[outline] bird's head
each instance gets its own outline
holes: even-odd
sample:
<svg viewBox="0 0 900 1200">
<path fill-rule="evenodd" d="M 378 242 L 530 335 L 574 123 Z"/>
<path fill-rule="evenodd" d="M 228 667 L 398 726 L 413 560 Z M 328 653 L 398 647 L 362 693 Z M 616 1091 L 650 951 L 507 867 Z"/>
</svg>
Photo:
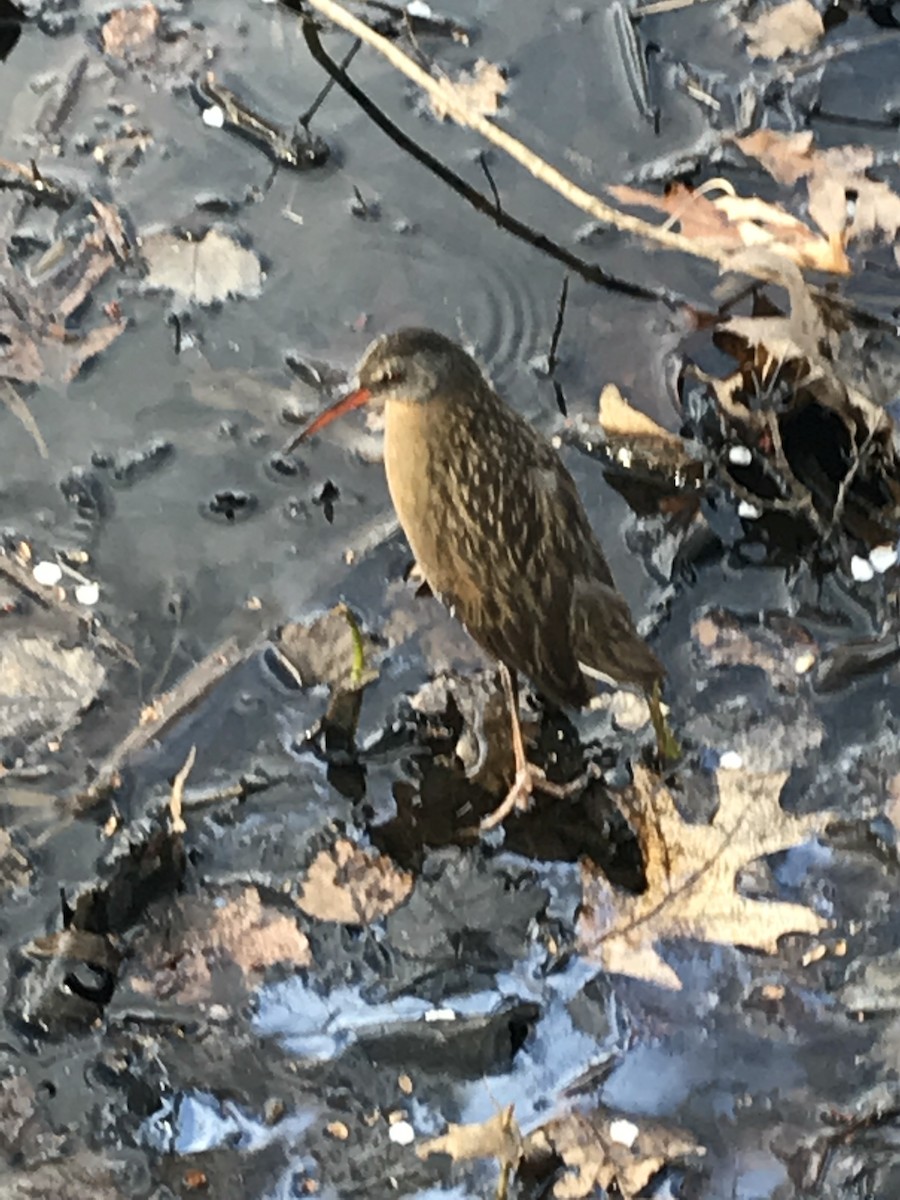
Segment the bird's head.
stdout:
<svg viewBox="0 0 900 1200">
<path fill-rule="evenodd" d="M 291 446 L 315 434 L 340 416 L 368 402 L 380 406 L 391 403 L 422 404 L 438 399 L 451 403 L 476 395 L 483 380 L 478 367 L 464 350 L 444 335 L 425 328 L 406 328 L 379 337 L 370 344 L 357 367 L 355 387 L 316 417 L 293 442 Z"/>
</svg>

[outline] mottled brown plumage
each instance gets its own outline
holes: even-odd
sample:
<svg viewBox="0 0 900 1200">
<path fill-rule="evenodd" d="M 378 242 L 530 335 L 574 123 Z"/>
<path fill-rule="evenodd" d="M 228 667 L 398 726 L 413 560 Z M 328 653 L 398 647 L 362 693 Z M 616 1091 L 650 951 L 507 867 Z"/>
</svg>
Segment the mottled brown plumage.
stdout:
<svg viewBox="0 0 900 1200">
<path fill-rule="evenodd" d="M 572 478 L 551 444 L 493 391 L 470 356 L 451 340 L 431 330 L 412 328 L 381 336 L 369 346 L 358 367 L 358 389 L 321 415 L 305 433 L 315 433 L 336 416 L 367 401 L 385 403 L 385 465 L 389 488 L 400 522 L 425 579 L 482 648 L 512 671 L 525 674 L 541 694 L 563 706 L 586 706 L 597 677 L 652 693 L 664 675 L 662 666 L 636 630 L 627 606 L 615 585 Z"/>
</svg>

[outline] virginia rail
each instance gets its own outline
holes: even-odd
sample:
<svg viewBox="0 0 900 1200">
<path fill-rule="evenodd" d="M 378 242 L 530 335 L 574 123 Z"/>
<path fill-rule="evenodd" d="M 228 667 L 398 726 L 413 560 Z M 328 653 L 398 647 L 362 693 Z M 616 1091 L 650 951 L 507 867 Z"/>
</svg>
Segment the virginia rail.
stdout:
<svg viewBox="0 0 900 1200">
<path fill-rule="evenodd" d="M 390 493 L 401 525 L 425 580 L 481 647 L 499 661 L 512 719 L 516 779 L 504 803 L 481 824 L 492 828 L 515 808 L 525 808 L 534 788 L 562 797 L 570 788 L 548 782 L 542 770 L 527 761 L 518 716 L 516 671 L 528 676 L 538 692 L 557 705 L 579 708 L 590 702 L 594 680 L 639 687 L 650 699 L 661 756 L 665 757 L 673 743 L 660 713 L 658 695 L 665 669 L 637 632 L 591 527 L 572 478 L 552 446 L 494 392 L 471 357 L 450 339 L 430 329 L 408 328 L 379 337 L 369 345 L 357 369 L 357 387 L 316 417 L 292 445 L 314 434 L 341 415 L 370 401 L 384 404 L 384 460 Z"/>
</svg>

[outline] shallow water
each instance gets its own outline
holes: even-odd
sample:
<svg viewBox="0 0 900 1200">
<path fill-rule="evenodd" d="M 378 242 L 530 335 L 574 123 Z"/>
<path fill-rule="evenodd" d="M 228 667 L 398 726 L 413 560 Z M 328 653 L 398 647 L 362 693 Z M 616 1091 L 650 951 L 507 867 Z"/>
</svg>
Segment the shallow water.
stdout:
<svg viewBox="0 0 900 1200">
<path fill-rule="evenodd" d="M 12 99 L 0 133 L 0 157 L 66 171 L 118 205 L 136 234 L 219 224 L 254 248 L 266 270 L 260 296 L 199 311 L 147 291 L 134 268 L 110 273 L 81 315 L 88 324 L 115 298 L 130 328 L 73 383 L 42 382 L 26 395 L 49 458 L 10 411 L 0 410 L 0 526 L 44 555 L 86 550 L 85 572 L 102 586 L 98 612 L 138 659 L 64 741 L 46 779 L 1 781 L 0 814 L 33 868 L 0 915 L 8 1019 L 0 1035 L 3 1086 L 20 1074 L 35 1088 L 34 1124 L 69 1137 L 50 1149 L 10 1136 L 11 1197 L 62 1194 L 35 1171 L 86 1144 L 104 1161 L 132 1151 L 131 1176 L 112 1174 L 106 1195 L 187 1195 L 186 1171 L 199 1164 L 217 1197 L 494 1195 L 497 1163 L 424 1159 L 390 1137 L 389 1113 L 402 1112 L 420 1141 L 512 1105 L 525 1135 L 557 1113 L 596 1106 L 686 1129 L 707 1153 L 656 1180 L 654 1194 L 703 1197 L 886 1196 L 897 1169 L 889 1122 L 874 1125 L 853 1192 L 841 1190 L 856 1148 L 838 1141 L 821 1178 L 809 1164 L 835 1110 L 852 1111 L 872 1084 L 892 1078 L 880 1021 L 858 1022 L 837 998 L 849 968 L 896 947 L 896 854 L 881 806 L 899 766 L 895 669 L 825 698 L 804 684 L 791 696 L 752 664 L 725 671 L 698 657 L 690 628 L 698 615 L 721 607 L 752 624 L 760 612 L 803 613 L 830 644 L 879 629 L 894 586 L 748 563 L 736 517 L 709 515 L 735 536 L 673 583 L 661 568 L 675 535 L 634 515 L 591 456 L 563 447 L 618 583 L 668 664 L 674 723 L 691 745 L 680 794 L 687 816 L 707 820 L 713 785 L 701 764 L 737 747 L 754 770 L 793 769 L 783 800 L 790 810 L 838 809 L 838 830 L 747 871 L 747 892 L 805 903 L 832 922 L 822 958 L 805 960 L 808 938 L 783 938 L 778 956 L 684 942 L 665 947 L 684 987 L 679 994 L 598 972 L 575 951 L 579 854 L 615 841 L 610 792 L 591 806 L 529 814 L 502 836 L 473 846 L 458 835 L 478 789 L 432 760 L 435 742 L 410 718 L 408 700 L 434 672 L 475 670 L 485 662 L 445 612 L 402 582 L 410 554 L 392 522 L 376 436 L 358 416 L 296 453 L 296 474 L 273 470 L 272 456 L 324 396 L 287 367 L 289 357 L 347 374 L 372 335 L 406 323 L 436 326 L 475 350 L 502 393 L 549 435 L 568 428 L 539 362 L 548 351 L 565 269 L 471 209 L 398 149 L 338 90 L 329 96 L 312 126 L 334 151 L 328 166 L 305 173 L 278 170 L 247 141 L 205 126 L 177 71 L 125 70 L 101 56 L 92 40 L 107 6 L 83 0 L 58 37 L 30 22 L 0 71 L 3 93 Z M 291 690 L 255 653 L 134 764 L 118 803 L 122 820 L 142 823 L 195 743 L 199 755 L 190 786 L 227 783 L 256 765 L 282 780 L 266 792 L 188 813 L 186 893 L 220 898 L 249 883 L 309 936 L 311 963 L 256 989 L 224 971 L 211 1006 L 136 988 L 143 947 L 124 968 L 111 1005 L 57 1042 L 22 1026 L 17 947 L 60 926 L 59 902 L 107 885 L 106 808 L 71 821 L 55 805 L 136 721 L 141 707 L 231 634 L 246 639 L 324 609 L 343 597 L 368 629 L 396 635 L 360 713 L 364 801 L 332 785 L 336 776 L 302 741 L 327 707 L 326 689 Z M 427 43 L 446 70 L 468 67 L 479 54 L 510 69 L 503 123 L 584 186 L 672 176 L 674 162 L 703 174 L 711 128 L 728 127 L 744 93 L 758 91 L 739 31 L 721 6 L 702 5 L 644 20 L 659 131 L 646 119 L 617 45 L 612 6 L 467 3 L 452 15 L 479 30 L 476 44 Z M 600 387 L 612 379 L 667 429 L 680 427 L 673 386 L 686 330 L 683 312 L 605 291 L 572 276 L 556 374 L 571 418 L 593 419 Z M 230 6 L 199 0 L 163 9 L 170 21 L 192 23 L 184 80 L 211 49 L 216 76 L 287 125 L 323 86 L 292 16 L 274 5 Z M 505 208 L 607 270 L 710 308 L 715 267 L 602 232 L 494 151 L 488 166 Z M 317 852 L 341 834 L 394 849 L 415 872 L 414 906 L 358 928 L 296 915 L 295 883 Z M 890 29 L 884 43 L 838 57 L 763 110 L 808 124 L 825 145 L 855 136 L 858 106 L 882 115 L 900 105 Z M 391 117 L 485 192 L 476 135 L 430 119 L 413 91 L 365 49 L 351 73 Z M 18 269 L 28 270 L 58 233 L 74 236 L 77 220 L 26 208 L 1 191 L 0 226 Z M 137 163 L 104 178 L 90 153 L 96 139 L 120 133 L 122 105 L 154 138 Z M 36 133 L 43 102 L 83 53 L 90 63 L 59 132 Z M 611 742 L 611 791 L 642 746 L 593 713 L 577 722 L 583 740 Z M 164 948 L 181 936 L 171 888 L 149 901 L 139 921 Z M 896 308 L 895 277 L 876 254 L 851 285 Z M 865 131 L 896 174 L 895 129 Z M 118 480 L 116 469 L 161 442 L 172 450 Z M 718 101 L 718 116 L 686 94 L 685 73 Z M 870 39 L 875 24 L 856 14 L 841 35 Z M 515 1195 L 543 1196 L 545 1184 L 520 1180 Z M 339 57 L 350 43 L 332 32 L 325 43 Z M 369 211 L 352 214 L 357 189 Z"/>
</svg>

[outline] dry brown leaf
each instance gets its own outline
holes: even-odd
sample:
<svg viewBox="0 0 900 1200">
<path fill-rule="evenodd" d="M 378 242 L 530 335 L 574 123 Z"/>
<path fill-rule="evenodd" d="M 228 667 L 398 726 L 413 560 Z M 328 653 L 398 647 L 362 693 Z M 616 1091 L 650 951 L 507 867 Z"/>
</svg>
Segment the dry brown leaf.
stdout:
<svg viewBox="0 0 900 1200">
<path fill-rule="evenodd" d="M 806 53 L 816 46 L 824 33 L 824 25 L 820 13 L 809 0 L 787 0 L 787 2 L 763 14 L 755 21 L 746 23 L 744 27 L 748 38 L 748 49 L 753 57 L 775 60 L 788 53 Z"/>
<path fill-rule="evenodd" d="M 273 965 L 284 962 L 297 966 L 307 966 L 311 960 L 308 940 L 288 914 L 263 905 L 256 888 L 248 887 L 222 905 L 204 898 L 186 897 L 177 902 L 177 921 L 174 915 L 169 919 L 169 931 L 164 939 L 151 926 L 140 939 L 133 956 L 133 974 L 130 981 L 133 991 L 173 999 L 186 1005 L 209 1001 L 214 989 L 216 975 L 235 965 L 250 985 L 254 975 Z"/>
<path fill-rule="evenodd" d="M 801 266 L 842 274 L 849 274 L 850 266 L 839 239 L 823 237 L 784 209 L 755 197 L 744 197 L 735 194 L 730 184 L 723 180 L 707 182 L 707 195 L 691 191 L 679 185 L 662 195 L 618 184 L 608 189 L 621 203 L 631 206 L 648 207 L 668 214 L 671 220 L 678 224 L 683 235 L 706 245 L 738 249 L 745 247 L 774 250 Z M 713 196 L 713 182 L 719 185 L 720 191 Z"/>
<path fill-rule="evenodd" d="M 109 346 L 127 327 L 127 320 L 117 319 L 93 328 L 81 337 L 65 323 L 115 264 L 113 256 L 102 249 L 101 240 L 96 234 L 86 236 L 78 247 L 61 261 L 50 275 L 35 287 L 21 274 L 0 275 L 0 335 L 6 342 L 0 353 L 0 377 L 23 383 L 36 383 L 45 379 L 61 381 L 73 379 L 87 362 Z"/>
<path fill-rule="evenodd" d="M 433 1154 L 447 1154 L 456 1162 L 482 1158 L 494 1158 L 503 1163 L 518 1164 L 522 1151 L 522 1136 L 514 1115 L 514 1107 L 510 1105 L 484 1122 L 475 1124 L 449 1124 L 445 1134 L 421 1143 L 416 1150 L 418 1157 L 423 1159 Z"/>
<path fill-rule="evenodd" d="M 607 437 L 621 437 L 651 439 L 681 446 L 682 439 L 663 428 L 648 416 L 632 406 L 622 395 L 618 388 L 613 384 L 607 384 L 601 393 L 599 401 L 599 417 L 600 423 Z"/>
<path fill-rule="evenodd" d="M 795 845 L 825 827 L 831 814 L 826 811 L 801 817 L 789 816 L 779 805 L 779 795 L 788 772 L 755 775 L 742 771 L 718 771 L 719 807 L 711 825 L 689 824 L 682 819 L 667 788 L 650 771 L 639 767 L 627 796 L 626 812 L 638 835 L 644 859 L 648 888 L 639 896 L 619 892 L 592 864 L 583 866 L 584 899 L 579 932 L 582 950 L 606 969 L 679 990 L 681 981 L 655 950 L 657 942 L 668 938 L 690 938 L 708 942 L 729 943 L 775 953 L 779 936 L 792 932 L 819 933 L 828 923 L 807 907 L 795 904 L 747 899 L 736 892 L 736 875 L 752 861 Z"/>
<path fill-rule="evenodd" d="M 363 850 L 347 839 L 339 839 L 330 849 L 320 852 L 310 865 L 297 904 L 308 915 L 317 919 L 355 925 L 366 924 L 387 915 L 407 899 L 413 887 L 413 875 L 399 869 L 389 858 L 372 851 Z"/>
<path fill-rule="evenodd" d="M 807 179 L 810 215 L 824 234 L 838 235 L 847 240 L 870 234 L 879 234 L 890 240 L 896 239 L 900 227 L 900 198 L 885 182 L 869 179 L 866 173 L 875 161 L 871 147 L 848 145 L 816 151 L 812 133 L 784 134 L 770 130 L 760 130 L 743 138 L 735 138 L 735 143 L 745 154 L 756 159 L 779 182 L 792 186 L 802 179 Z M 855 197 L 851 206 L 848 202 L 848 193 Z"/>
<path fill-rule="evenodd" d="M 729 221 L 708 196 L 679 183 L 674 185 L 661 195 L 626 185 L 611 185 L 608 191 L 623 204 L 633 207 L 647 207 L 667 214 L 672 222 L 676 222 L 684 236 L 697 240 L 710 239 L 718 244 L 739 245 L 740 239 L 736 230 L 730 227 Z"/>
<path fill-rule="evenodd" d="M 440 91 L 446 99 L 432 95 L 429 99 L 432 110 L 439 120 L 450 118 L 453 105 L 460 105 L 484 117 L 494 116 L 498 112 L 507 84 L 504 75 L 498 67 L 484 59 L 478 59 L 472 71 L 461 73 L 456 80 L 445 78 L 438 81 Z"/>
<path fill-rule="evenodd" d="M 705 1149 L 685 1133 L 643 1116 L 630 1119 L 603 1108 L 588 1114 L 574 1111 L 549 1122 L 527 1138 L 524 1148 L 524 1160 L 535 1158 L 546 1160 L 548 1154 L 560 1158 L 567 1171 L 556 1182 L 551 1195 L 558 1200 L 585 1200 L 596 1195 L 598 1187 L 608 1191 L 615 1187 L 624 1200 L 630 1200 L 643 1190 L 660 1170 L 677 1159 L 705 1154 Z"/>
<path fill-rule="evenodd" d="M 113 11 L 101 28 L 101 39 L 104 52 L 120 58 L 139 57 L 152 49 L 158 32 L 160 21 L 160 15 L 153 3 L 146 3 L 141 8 L 118 9 Z"/>
<path fill-rule="evenodd" d="M 788 186 L 792 186 L 811 172 L 811 156 L 814 151 L 814 134 L 810 131 L 788 134 L 768 129 L 760 129 L 744 137 L 734 139 L 735 144 L 747 155 L 756 158 L 770 175 L 778 181 Z"/>
</svg>

